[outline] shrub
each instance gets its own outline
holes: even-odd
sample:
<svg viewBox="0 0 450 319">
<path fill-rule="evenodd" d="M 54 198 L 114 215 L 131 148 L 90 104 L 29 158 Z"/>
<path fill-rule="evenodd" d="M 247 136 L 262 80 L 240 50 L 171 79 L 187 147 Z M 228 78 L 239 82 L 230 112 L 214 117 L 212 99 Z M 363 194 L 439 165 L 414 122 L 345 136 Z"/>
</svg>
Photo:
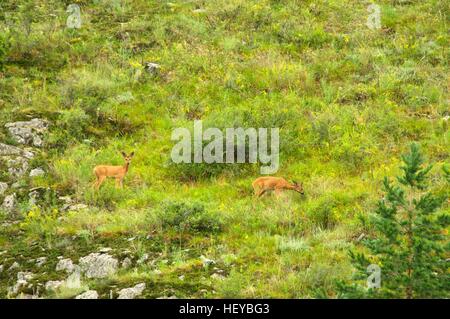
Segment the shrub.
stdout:
<svg viewBox="0 0 450 319">
<path fill-rule="evenodd" d="M 158 212 L 158 218 L 160 223 L 163 228 L 172 228 L 180 231 L 195 232 L 214 233 L 222 230 L 222 222 L 217 214 L 209 212 L 205 209 L 204 205 L 200 203 L 170 202 L 166 202 Z"/>
<path fill-rule="evenodd" d="M 9 42 L 7 37 L 6 34 L 0 34 L 0 72 L 3 71 L 5 63 L 6 63 L 7 56 L 7 52 L 9 47 Z"/>
</svg>

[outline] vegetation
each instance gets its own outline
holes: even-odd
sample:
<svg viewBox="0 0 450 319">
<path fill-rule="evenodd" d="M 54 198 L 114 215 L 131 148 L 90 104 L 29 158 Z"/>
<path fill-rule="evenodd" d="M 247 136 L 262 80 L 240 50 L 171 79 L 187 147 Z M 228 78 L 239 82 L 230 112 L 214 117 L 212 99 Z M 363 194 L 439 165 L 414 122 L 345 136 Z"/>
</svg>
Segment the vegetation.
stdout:
<svg viewBox="0 0 450 319">
<path fill-rule="evenodd" d="M 447 297 L 449 292 L 446 253 L 448 249 L 447 233 L 446 229 L 450 222 L 448 214 L 443 214 L 439 209 L 447 198 L 434 196 L 431 192 L 426 192 L 427 186 L 427 175 L 432 166 L 422 168 L 423 160 L 416 144 L 412 144 L 410 153 L 403 157 L 404 166 L 402 166 L 403 174 L 397 179 L 401 186 L 392 185 L 388 179 L 384 179 L 385 198 L 379 202 L 373 223 L 376 231 L 374 238 L 365 240 L 364 244 L 374 255 L 371 259 L 380 264 L 381 273 L 383 282 L 378 289 L 374 288 L 369 289 L 369 294 L 380 297 L 413 298 Z M 352 254 L 351 255 L 357 266 L 367 276 L 365 270 L 371 261 L 363 254 Z M 354 286 L 350 287 L 343 287 L 348 289 L 348 293 L 357 295 L 365 292 Z"/>
<path fill-rule="evenodd" d="M 88 0 L 3 0 L 0 4 L 0 141 L 13 144 L 3 124 L 35 117 L 48 119 L 50 123 L 44 146 L 29 165 L 45 169 L 45 177 L 23 177 L 18 186 L 18 214 L 0 213 L 0 290 L 0 297 L 8 296 L 8 287 L 15 285 L 17 270 L 8 270 L 16 260 L 21 270 L 34 272 L 34 283 L 64 279 L 64 273 L 54 271 L 59 255 L 77 262 L 78 258 L 108 246 L 119 260 L 131 255 L 133 266 L 105 279 L 83 281 L 83 287 L 97 290 L 101 298 L 109 298 L 112 291 L 147 282 L 143 298 L 170 296 L 184 297 L 287 298 L 341 297 L 343 292 L 335 282 L 360 284 L 361 276 L 353 281 L 354 265 L 349 250 L 383 267 L 382 290 L 372 293 L 384 297 L 448 297 L 448 286 L 439 286 L 437 278 L 446 277 L 445 265 L 436 266 L 442 253 L 448 258 L 448 225 L 437 235 L 438 223 L 426 216 L 449 216 L 448 185 L 449 158 L 448 35 L 449 2 L 442 0 L 411 1 L 380 0 L 382 28 L 373 30 L 366 26 L 368 1 L 228 0 L 208 1 Z M 180 127 L 192 128 L 192 120 L 202 119 L 205 127 L 280 127 L 280 169 L 275 175 L 303 182 L 305 195 L 287 191 L 278 197 L 268 194 L 258 200 L 253 197 L 251 182 L 259 176 L 258 164 L 189 165 L 181 166 L 170 163 L 172 129 Z M 425 191 L 428 195 L 414 205 L 415 223 L 428 223 L 431 229 L 413 233 L 414 246 L 424 257 L 411 267 L 409 249 L 401 242 L 398 254 L 381 253 L 379 245 L 395 232 L 400 240 L 409 238 L 401 229 L 393 230 L 386 227 L 401 220 L 412 189 L 414 199 Z M 121 151 L 136 152 L 121 189 L 115 189 L 113 180 L 106 181 L 98 191 L 93 190 L 93 168 L 98 164 L 123 165 Z M 383 181 L 383 177 L 400 175 L 400 157 L 412 142 L 417 142 L 432 168 L 425 170 L 429 182 L 426 189 L 417 189 L 419 162 L 408 155 L 401 189 Z M 71 3 L 81 6 L 81 28 L 68 29 L 66 8 Z M 75 202 L 89 205 L 87 210 L 63 211 L 61 196 L 70 196 Z M 388 262 L 398 262 L 402 270 L 415 269 L 414 276 L 397 278 Z M 45 193 L 34 208 L 28 197 L 28 189 L 39 187 Z M 0 182 L 16 183 L 0 160 Z M 48 293 L 40 289 L 43 297 L 74 297 L 78 292 Z M 377 205 L 383 184 L 388 197 L 383 206 Z M 203 267 L 200 256 L 216 261 L 213 267 Z M 147 61 L 161 65 L 155 73 L 145 68 Z M 48 261 L 38 268 L 33 260 L 46 255 Z M 368 216 L 375 210 L 379 218 L 374 221 Z M 439 276 L 428 278 L 431 267 Z M 398 213 L 391 217 L 387 212 L 397 208 Z M 412 285 L 412 294 L 405 292 Z"/>
</svg>

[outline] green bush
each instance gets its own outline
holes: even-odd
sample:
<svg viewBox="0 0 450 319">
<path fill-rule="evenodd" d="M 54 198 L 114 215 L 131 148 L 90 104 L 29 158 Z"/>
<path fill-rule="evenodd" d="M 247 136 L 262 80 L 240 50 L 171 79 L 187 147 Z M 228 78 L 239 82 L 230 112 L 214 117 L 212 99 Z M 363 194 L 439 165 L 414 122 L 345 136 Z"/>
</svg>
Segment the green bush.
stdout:
<svg viewBox="0 0 450 319">
<path fill-rule="evenodd" d="M 172 228 L 179 231 L 194 232 L 213 233 L 221 231 L 223 226 L 219 217 L 216 213 L 212 213 L 206 210 L 203 204 L 195 202 L 194 203 L 176 202 L 165 202 L 157 213 L 160 224 L 164 228 Z"/>
<path fill-rule="evenodd" d="M 5 63 L 6 63 L 8 49 L 9 47 L 9 43 L 8 38 L 6 34 L 0 34 L 0 72 L 3 71 Z"/>
</svg>

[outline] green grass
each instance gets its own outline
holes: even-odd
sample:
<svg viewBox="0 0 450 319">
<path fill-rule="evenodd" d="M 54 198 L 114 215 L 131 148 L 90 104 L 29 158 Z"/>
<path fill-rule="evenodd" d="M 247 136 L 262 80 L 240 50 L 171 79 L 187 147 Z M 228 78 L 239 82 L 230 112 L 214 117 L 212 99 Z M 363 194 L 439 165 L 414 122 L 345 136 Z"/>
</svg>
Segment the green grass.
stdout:
<svg viewBox="0 0 450 319">
<path fill-rule="evenodd" d="M 152 261 L 121 272 L 111 278 L 83 283 L 105 298 L 139 282 L 146 281 L 145 299 L 163 296 L 223 298 L 234 297 L 312 298 L 320 296 L 335 297 L 334 281 L 350 279 L 352 271 L 347 251 L 360 246 L 356 240 L 362 232 L 370 235 L 371 227 L 363 222 L 379 198 L 382 178 L 399 172 L 399 157 L 413 140 L 419 142 L 429 162 L 434 164 L 432 190 L 449 195 L 439 170 L 449 159 L 448 100 L 448 1 L 380 1 L 382 30 L 368 30 L 366 3 L 359 1 L 242 1 L 122 1 L 116 6 L 107 1 L 74 0 L 81 6 L 83 26 L 78 30 L 65 29 L 65 1 L 5 1 L 0 4 L 0 138 L 6 139 L 5 122 L 43 116 L 52 122 L 46 144 L 34 165 L 48 167 L 49 177 L 30 180 L 30 186 L 49 187 L 56 195 L 68 195 L 90 206 L 85 212 L 62 212 L 51 199 L 44 201 L 41 218 L 28 218 L 27 192 L 20 194 L 22 223 L 0 229 L 1 263 L 7 268 L 17 258 L 42 281 L 65 277 L 54 271 L 57 255 L 78 259 L 100 247 L 112 247 L 118 257 L 127 249 L 136 259 L 148 252 Z M 280 127 L 280 175 L 304 182 L 305 196 L 290 192 L 254 199 L 250 183 L 258 176 L 257 166 L 220 165 L 214 168 L 176 167 L 169 165 L 172 129 L 182 126 L 191 128 L 193 119 L 202 119 L 206 127 Z M 202 232 L 165 226 L 165 202 L 202 204 L 206 215 L 221 222 L 220 231 Z M 98 193 L 92 189 L 94 165 L 123 163 L 120 151 L 136 151 L 122 189 L 115 189 L 113 180 L 106 181 Z M 5 298 L 7 286 L 13 286 L 15 275 L 0 272 L 0 296 Z M 25 262 L 42 254 L 50 258 L 45 271 Z M 161 69 L 158 75 L 146 74 L 142 62 L 160 63 Z M 216 270 L 201 267 L 200 255 L 216 260 Z M 47 297 L 72 297 L 74 292 L 64 291 Z M 210 276 L 218 270 L 223 270 L 224 281 Z"/>
</svg>

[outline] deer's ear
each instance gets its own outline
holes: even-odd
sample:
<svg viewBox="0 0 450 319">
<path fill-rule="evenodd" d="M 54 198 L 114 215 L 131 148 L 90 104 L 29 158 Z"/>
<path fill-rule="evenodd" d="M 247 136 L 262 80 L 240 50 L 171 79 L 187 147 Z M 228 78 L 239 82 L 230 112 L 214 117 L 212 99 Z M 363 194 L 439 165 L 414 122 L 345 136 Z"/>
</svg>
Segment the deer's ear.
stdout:
<svg viewBox="0 0 450 319">
<path fill-rule="evenodd" d="M 298 185 L 298 183 L 294 180 L 292 180 L 292 182 L 294 185 Z"/>
<path fill-rule="evenodd" d="M 121 151 L 121 155 L 124 157 L 126 157 L 126 153 L 123 151 Z"/>
<path fill-rule="evenodd" d="M 130 153 L 130 157 L 133 157 L 135 153 L 134 151 Z"/>
</svg>

